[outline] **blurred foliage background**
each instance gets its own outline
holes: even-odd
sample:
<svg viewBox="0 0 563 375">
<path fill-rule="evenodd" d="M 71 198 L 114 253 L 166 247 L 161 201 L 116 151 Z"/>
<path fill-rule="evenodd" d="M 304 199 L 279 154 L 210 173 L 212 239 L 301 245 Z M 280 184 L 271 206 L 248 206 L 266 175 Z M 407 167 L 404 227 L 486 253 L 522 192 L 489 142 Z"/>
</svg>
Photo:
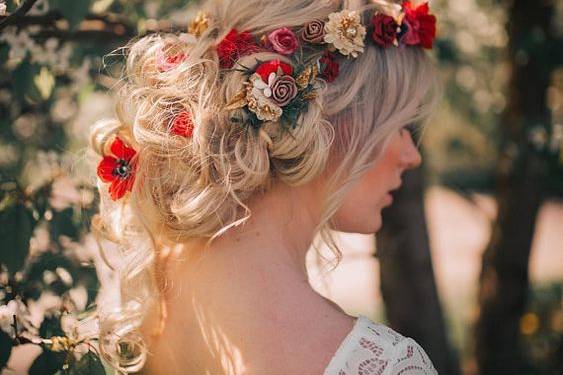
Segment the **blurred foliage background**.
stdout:
<svg viewBox="0 0 563 375">
<path fill-rule="evenodd" d="M 112 96 L 108 91 L 115 87 L 122 67 L 119 48 L 133 37 L 159 31 L 186 32 L 187 23 L 194 15 L 187 1 L 163 0 L 10 0 L 0 3 L 0 264 L 0 366 L 7 373 L 14 373 L 16 346 L 34 346 L 35 358 L 29 374 L 52 374 L 56 373 L 99 374 L 110 372 L 100 361 L 93 346 L 82 343 L 77 322 L 96 300 L 99 276 L 94 266 L 99 259 L 96 242 L 88 229 L 97 204 L 93 159 L 89 159 L 86 151 L 88 128 L 95 120 L 112 115 Z M 499 175 L 507 155 L 521 155 L 523 147 L 530 150 L 541 165 L 541 199 L 560 200 L 563 194 L 563 69 L 561 65 L 563 22 L 563 2 L 559 0 L 546 1 L 549 11 L 547 28 L 532 27 L 519 39 L 516 48 L 511 48 L 509 27 L 510 11 L 518 1 L 470 0 L 435 0 L 430 4 L 438 19 L 438 38 L 434 50 L 445 84 L 445 100 L 423 137 L 425 166 L 424 172 L 429 182 L 450 188 L 469 198 L 474 191 L 498 196 Z M 563 313 L 562 282 L 540 287 L 529 287 L 523 313 L 518 313 L 525 374 L 563 374 Z M 546 116 L 540 117 L 511 133 L 505 125 L 514 66 L 528 66 L 532 61 L 550 77 L 545 93 Z M 475 361 L 475 350 L 471 344 L 471 322 L 467 322 L 467 338 L 458 349 L 464 373 L 489 373 L 482 367 L 466 366 L 462 363 Z"/>
</svg>

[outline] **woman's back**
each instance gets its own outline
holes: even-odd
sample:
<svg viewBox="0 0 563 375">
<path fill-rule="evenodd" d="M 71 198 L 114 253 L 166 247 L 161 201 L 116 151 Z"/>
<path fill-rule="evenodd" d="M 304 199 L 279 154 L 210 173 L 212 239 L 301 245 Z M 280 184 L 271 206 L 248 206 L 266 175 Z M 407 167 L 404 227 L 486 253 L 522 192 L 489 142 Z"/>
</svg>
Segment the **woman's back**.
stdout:
<svg viewBox="0 0 563 375">
<path fill-rule="evenodd" d="M 240 261 L 233 267 L 233 258 L 223 252 L 222 256 L 212 256 L 204 263 L 200 263 L 197 273 L 188 263 L 174 262 L 176 266 L 169 268 L 166 297 L 167 312 L 163 332 L 153 341 L 149 340 L 149 355 L 145 373 L 153 375 L 172 374 L 320 374 L 328 364 L 340 344 L 352 329 L 355 319 L 347 315 L 337 306 L 314 292 L 302 275 L 293 272 L 291 278 L 286 269 L 279 269 L 263 266 L 258 256 L 246 258 L 240 251 L 236 256 Z"/>
</svg>

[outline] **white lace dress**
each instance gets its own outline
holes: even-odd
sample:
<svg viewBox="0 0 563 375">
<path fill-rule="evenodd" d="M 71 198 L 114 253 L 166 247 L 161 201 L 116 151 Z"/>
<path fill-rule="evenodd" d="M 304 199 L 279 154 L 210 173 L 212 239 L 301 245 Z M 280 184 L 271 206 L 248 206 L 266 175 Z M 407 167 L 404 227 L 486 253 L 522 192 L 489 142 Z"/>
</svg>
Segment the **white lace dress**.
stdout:
<svg viewBox="0 0 563 375">
<path fill-rule="evenodd" d="M 430 359 L 424 351 L 413 339 L 404 337 L 387 326 L 373 322 L 361 314 L 357 319 L 353 328 L 340 345 L 325 371 L 323 375 L 421 375 L 425 374 L 432 375 L 437 374 Z"/>
</svg>

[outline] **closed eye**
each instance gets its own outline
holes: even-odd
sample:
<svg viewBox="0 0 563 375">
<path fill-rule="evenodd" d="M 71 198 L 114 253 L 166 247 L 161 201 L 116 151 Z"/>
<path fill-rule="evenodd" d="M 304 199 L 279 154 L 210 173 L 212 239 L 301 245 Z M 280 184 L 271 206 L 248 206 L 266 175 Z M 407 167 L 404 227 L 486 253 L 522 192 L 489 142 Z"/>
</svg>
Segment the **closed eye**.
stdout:
<svg viewBox="0 0 563 375">
<path fill-rule="evenodd" d="M 421 133 L 423 129 L 417 124 L 415 123 L 411 123 L 401 128 L 401 135 L 404 135 L 403 131 L 407 131 L 411 134 L 411 139 L 415 142 L 415 146 L 418 148 L 420 147 L 422 139 Z"/>
<path fill-rule="evenodd" d="M 401 130 L 405 130 L 407 131 L 414 137 L 418 129 L 418 127 L 414 124 L 411 123 L 403 127 Z"/>
</svg>

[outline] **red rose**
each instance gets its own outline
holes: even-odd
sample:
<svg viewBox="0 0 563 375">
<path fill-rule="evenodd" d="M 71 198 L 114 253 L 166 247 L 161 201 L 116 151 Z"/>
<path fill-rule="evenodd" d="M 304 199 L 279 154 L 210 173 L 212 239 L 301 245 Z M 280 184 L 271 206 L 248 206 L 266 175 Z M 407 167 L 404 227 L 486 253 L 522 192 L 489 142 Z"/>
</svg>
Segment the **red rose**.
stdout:
<svg viewBox="0 0 563 375">
<path fill-rule="evenodd" d="M 336 61 L 333 54 L 329 52 L 325 52 L 319 61 L 320 65 L 321 65 L 320 70 L 320 77 L 324 79 L 328 83 L 332 82 L 336 79 L 339 74 L 339 65 Z"/>
<path fill-rule="evenodd" d="M 436 34 L 436 16 L 429 14 L 429 8 L 427 2 L 417 7 L 413 7 L 410 1 L 405 1 L 402 5 L 405 12 L 405 16 L 403 21 L 406 25 L 406 29 L 404 33 L 401 37 L 402 42 L 409 45 L 416 45 L 420 44 L 422 47 L 430 49 Z"/>
<path fill-rule="evenodd" d="M 218 44 L 217 51 L 221 68 L 231 68 L 238 59 L 246 55 L 258 52 L 260 49 L 253 37 L 249 32 L 243 32 L 239 34 L 236 29 L 232 29 L 222 41 Z"/>
<path fill-rule="evenodd" d="M 281 70 L 282 75 L 293 75 L 293 69 L 291 65 L 284 63 L 277 59 L 266 62 L 262 64 L 256 69 L 256 73 L 260 75 L 262 81 L 267 82 L 269 75 L 273 72 L 278 74 L 278 69 L 282 69 Z"/>
<path fill-rule="evenodd" d="M 270 33 L 267 38 L 267 46 L 272 49 L 276 52 L 285 55 L 292 55 L 298 47 L 298 43 L 297 38 L 293 32 L 285 26 L 281 28 L 277 29 Z"/>
<path fill-rule="evenodd" d="M 193 133 L 194 126 L 191 115 L 188 111 L 182 111 L 174 118 L 172 124 L 171 128 L 171 132 L 176 135 L 186 137 L 192 137 Z"/>
<path fill-rule="evenodd" d="M 97 170 L 97 174 L 102 181 L 107 183 L 111 183 L 109 190 L 110 196 L 113 200 L 117 200 L 123 197 L 127 191 L 131 191 L 134 181 L 136 165 L 135 160 L 136 150 L 127 146 L 117 137 L 111 144 L 110 149 L 112 156 L 105 156 L 99 164 Z"/>
<path fill-rule="evenodd" d="M 380 14 L 374 14 L 371 20 L 372 27 L 373 27 L 372 37 L 373 41 L 382 47 L 387 47 L 391 46 L 396 39 L 398 25 L 393 17 L 384 14 L 378 13 Z"/>
</svg>

